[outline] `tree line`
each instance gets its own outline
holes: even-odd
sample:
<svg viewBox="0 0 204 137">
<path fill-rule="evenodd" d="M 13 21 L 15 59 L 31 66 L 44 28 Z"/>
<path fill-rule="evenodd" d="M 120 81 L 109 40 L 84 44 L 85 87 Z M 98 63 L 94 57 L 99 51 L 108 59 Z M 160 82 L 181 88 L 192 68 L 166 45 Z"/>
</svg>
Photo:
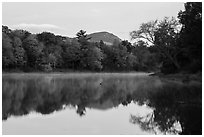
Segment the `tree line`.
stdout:
<svg viewBox="0 0 204 137">
<path fill-rule="evenodd" d="M 37 34 L 32 34 L 25 30 L 11 30 L 6 26 L 2 26 L 2 63 L 3 71 L 13 70 L 30 71 L 43 71 L 47 72 L 64 70 L 65 71 L 160 71 L 164 73 L 173 73 L 182 71 L 193 72 L 198 72 L 202 70 L 202 2 L 189 2 L 185 4 L 185 10 L 178 13 L 178 19 L 166 17 L 162 20 L 156 20 L 141 24 L 140 28 L 130 33 L 131 39 L 136 41 L 133 44 L 126 40 L 119 42 L 115 41 L 112 45 L 106 45 L 103 41 L 97 42 L 89 42 L 90 37 L 87 36 L 86 31 L 80 30 L 76 35 L 76 37 L 71 39 L 48 32 L 44 32 Z"/>
<path fill-rule="evenodd" d="M 155 63 L 154 58 L 156 59 L 155 53 L 151 52 L 145 43 L 141 42 L 133 46 L 131 43 L 126 40 L 119 42 L 115 41 L 112 45 L 106 45 L 103 41 L 97 42 L 89 42 L 89 38 L 86 33 L 86 31 L 81 30 L 77 33 L 77 37 L 72 39 L 60 36 L 57 36 L 52 33 L 48 32 L 43 32 L 39 34 L 32 34 L 27 31 L 23 30 L 11 30 L 7 27 L 3 25 L 2 36 L 3 55 L 2 58 L 3 70 L 15 69 L 19 70 L 28 71 L 48 71 L 61 70 L 63 69 L 68 70 L 91 71 L 130 71 L 134 70 L 139 71 L 144 71 L 154 69 Z"/>
</svg>

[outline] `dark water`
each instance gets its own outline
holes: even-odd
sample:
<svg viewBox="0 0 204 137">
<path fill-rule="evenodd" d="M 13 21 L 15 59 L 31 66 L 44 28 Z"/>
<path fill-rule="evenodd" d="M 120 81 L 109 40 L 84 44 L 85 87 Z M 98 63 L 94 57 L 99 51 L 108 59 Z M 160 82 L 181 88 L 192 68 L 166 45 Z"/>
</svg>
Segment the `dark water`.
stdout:
<svg viewBox="0 0 204 137">
<path fill-rule="evenodd" d="M 3 134 L 117 134 L 202 134 L 202 84 L 193 81 L 184 83 L 165 80 L 155 77 L 151 77 L 144 74 L 4 74 L 2 82 L 2 106 Z"/>
</svg>

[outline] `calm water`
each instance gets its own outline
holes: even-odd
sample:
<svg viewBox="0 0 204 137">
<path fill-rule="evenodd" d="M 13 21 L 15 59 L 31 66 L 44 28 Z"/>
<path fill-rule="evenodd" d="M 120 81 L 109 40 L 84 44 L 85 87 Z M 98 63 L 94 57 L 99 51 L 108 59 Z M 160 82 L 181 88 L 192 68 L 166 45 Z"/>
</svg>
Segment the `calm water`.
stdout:
<svg viewBox="0 0 204 137">
<path fill-rule="evenodd" d="M 117 134 L 202 134 L 202 84 L 194 81 L 188 82 L 178 82 L 163 80 L 157 77 L 151 77 L 146 74 L 139 73 L 129 74 L 109 74 L 104 74 L 3 74 L 2 88 L 2 120 L 3 134 Z"/>
</svg>

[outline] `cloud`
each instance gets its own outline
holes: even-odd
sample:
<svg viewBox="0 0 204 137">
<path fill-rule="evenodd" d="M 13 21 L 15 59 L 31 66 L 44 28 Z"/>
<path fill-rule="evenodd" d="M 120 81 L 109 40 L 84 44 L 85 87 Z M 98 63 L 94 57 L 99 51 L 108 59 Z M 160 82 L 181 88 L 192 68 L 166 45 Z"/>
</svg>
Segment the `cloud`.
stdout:
<svg viewBox="0 0 204 137">
<path fill-rule="evenodd" d="M 33 33 L 39 33 L 43 31 L 49 31 L 54 32 L 58 30 L 61 30 L 62 28 L 58 26 L 51 24 L 34 24 L 20 23 L 22 24 L 12 25 L 11 28 L 14 29 L 23 29 L 29 31 L 31 31 Z"/>
</svg>

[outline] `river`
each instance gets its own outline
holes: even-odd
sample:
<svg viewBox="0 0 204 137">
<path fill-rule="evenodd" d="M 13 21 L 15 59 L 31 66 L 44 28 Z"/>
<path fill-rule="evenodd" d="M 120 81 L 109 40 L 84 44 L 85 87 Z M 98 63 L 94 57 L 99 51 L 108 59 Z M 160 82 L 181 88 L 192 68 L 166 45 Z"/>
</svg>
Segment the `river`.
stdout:
<svg viewBox="0 0 204 137">
<path fill-rule="evenodd" d="M 4 135 L 22 134 L 33 135 L 46 134 L 51 135 L 55 134 L 72 135 L 78 134 L 111 135 L 115 135 L 168 134 L 202 134 L 202 84 L 194 81 L 184 82 L 174 81 L 160 78 L 156 76 L 152 77 L 145 73 L 68 73 L 70 74 L 58 73 L 54 74 L 50 73 L 46 74 L 31 73 L 11 74 L 3 74 L 2 83 L 2 130 Z"/>
</svg>

